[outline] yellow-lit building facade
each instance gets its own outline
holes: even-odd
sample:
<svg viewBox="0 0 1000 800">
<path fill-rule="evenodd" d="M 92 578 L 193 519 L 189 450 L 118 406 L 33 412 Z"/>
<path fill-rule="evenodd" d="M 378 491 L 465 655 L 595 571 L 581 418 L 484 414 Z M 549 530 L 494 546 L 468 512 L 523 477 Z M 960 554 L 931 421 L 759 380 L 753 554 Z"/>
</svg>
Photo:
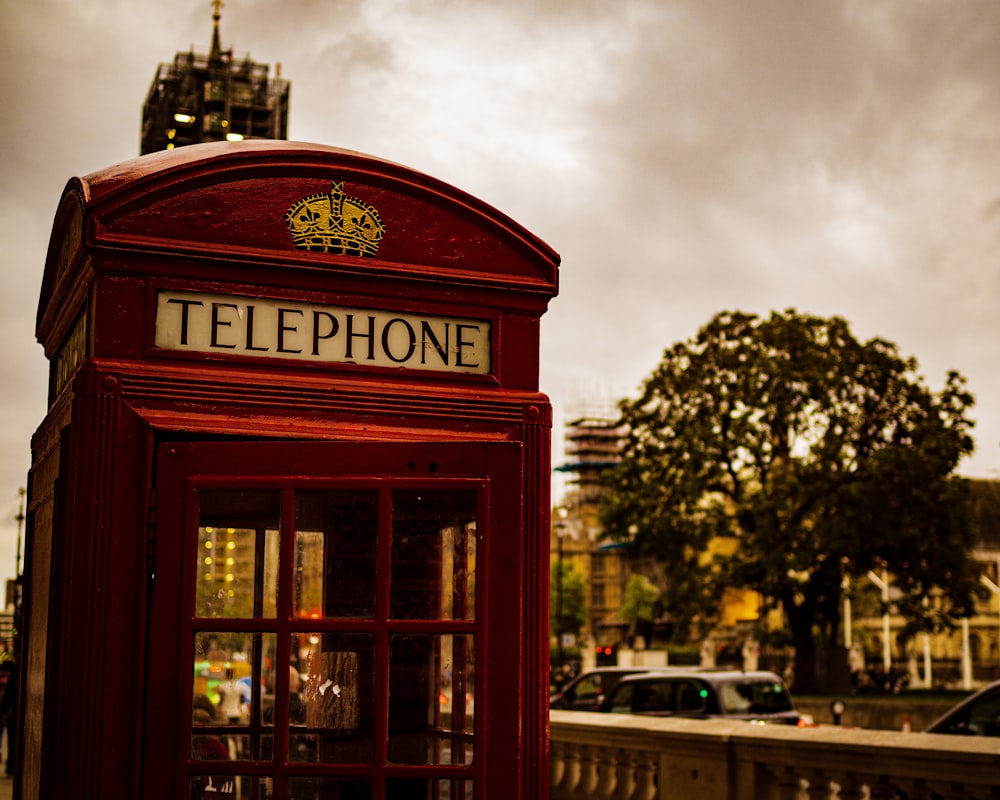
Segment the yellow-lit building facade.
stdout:
<svg viewBox="0 0 1000 800">
<path fill-rule="evenodd" d="M 900 615 L 881 616 L 882 589 L 870 579 L 846 587 L 842 639 L 835 644 L 848 654 L 850 670 L 884 670 L 886 654 L 892 671 L 912 685 L 960 685 L 1000 679 L 1000 481 L 972 481 L 973 500 L 979 535 L 973 557 L 981 566 L 981 594 L 974 616 L 953 631 L 912 637 L 904 634 L 906 622 Z M 570 475 L 561 504 L 554 509 L 550 559 L 579 573 L 587 585 L 588 614 L 582 637 L 596 644 L 630 645 L 629 628 L 620 614 L 628 581 L 634 571 L 649 575 L 656 567 L 631 562 L 626 549 L 604 541 L 599 518 L 601 472 L 619 461 L 623 429 L 601 416 L 581 416 L 566 425 L 566 462 L 557 469 Z M 690 644 L 702 646 L 703 657 L 731 661 L 742 660 L 751 645 L 762 666 L 778 668 L 792 659 L 788 648 L 762 646 L 755 641 L 763 632 L 778 633 L 786 627 L 781 610 L 771 609 L 762 620 L 763 601 L 757 592 L 731 588 L 724 593 L 719 623 L 706 642 Z M 894 594 L 891 574 L 887 579 L 890 605 Z M 890 633 L 888 651 L 885 646 L 886 630 Z M 733 543 L 720 541 L 715 546 L 726 547 Z"/>
</svg>

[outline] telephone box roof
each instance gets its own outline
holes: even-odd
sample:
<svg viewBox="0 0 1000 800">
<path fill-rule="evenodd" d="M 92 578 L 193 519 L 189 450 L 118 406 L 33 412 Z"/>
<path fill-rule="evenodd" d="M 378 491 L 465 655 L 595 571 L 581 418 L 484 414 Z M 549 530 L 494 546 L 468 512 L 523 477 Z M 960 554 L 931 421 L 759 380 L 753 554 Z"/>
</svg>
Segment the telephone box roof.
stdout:
<svg viewBox="0 0 1000 800">
<path fill-rule="evenodd" d="M 446 183 L 410 168 L 365 154 L 323 145 L 279 140 L 246 140 L 193 145 L 134 158 L 68 182 L 60 201 L 51 236 L 39 306 L 39 324 L 61 281 L 84 251 L 148 252 L 175 257 L 230 258 L 359 274 L 376 269 L 383 275 L 400 274 L 416 280 L 439 280 L 515 291 L 544 304 L 557 293 L 559 256 L 552 248 L 494 207 Z M 326 196 L 344 199 L 354 211 L 364 210 L 384 228 L 376 253 L 335 252 L 313 243 L 305 247 L 297 240 L 291 217 L 293 208 L 306 202 L 330 204 Z"/>
</svg>

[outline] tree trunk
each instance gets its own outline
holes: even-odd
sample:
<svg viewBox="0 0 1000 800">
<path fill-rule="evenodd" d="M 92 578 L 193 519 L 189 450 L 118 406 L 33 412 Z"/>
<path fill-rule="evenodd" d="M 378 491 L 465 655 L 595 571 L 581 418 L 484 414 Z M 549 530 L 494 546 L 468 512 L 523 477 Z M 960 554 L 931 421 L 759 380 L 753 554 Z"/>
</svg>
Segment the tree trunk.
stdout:
<svg viewBox="0 0 1000 800">
<path fill-rule="evenodd" d="M 812 626 L 813 622 L 812 610 L 808 601 L 796 604 L 793 597 L 786 597 L 783 601 L 785 612 L 790 626 L 795 653 L 794 662 L 794 674 L 791 687 L 792 693 L 815 693 L 818 689 L 815 665 L 815 645 Z"/>
</svg>

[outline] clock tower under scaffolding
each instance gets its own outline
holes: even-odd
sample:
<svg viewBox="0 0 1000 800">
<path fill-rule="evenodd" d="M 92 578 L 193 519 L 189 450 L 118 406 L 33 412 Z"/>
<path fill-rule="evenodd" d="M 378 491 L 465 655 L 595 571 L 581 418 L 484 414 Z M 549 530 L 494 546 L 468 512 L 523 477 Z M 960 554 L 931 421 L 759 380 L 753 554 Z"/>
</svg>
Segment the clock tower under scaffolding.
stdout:
<svg viewBox="0 0 1000 800">
<path fill-rule="evenodd" d="M 208 56 L 190 51 L 177 53 L 172 63 L 160 63 L 143 107 L 140 155 L 196 143 L 254 138 L 287 139 L 287 128 L 290 83 L 280 77 L 280 64 L 276 65 L 273 78 L 268 65 L 252 61 L 249 55 L 234 59 L 232 48 L 224 51 L 220 42 L 219 28 L 221 0 L 213 0 L 213 32 L 211 49 Z"/>
</svg>

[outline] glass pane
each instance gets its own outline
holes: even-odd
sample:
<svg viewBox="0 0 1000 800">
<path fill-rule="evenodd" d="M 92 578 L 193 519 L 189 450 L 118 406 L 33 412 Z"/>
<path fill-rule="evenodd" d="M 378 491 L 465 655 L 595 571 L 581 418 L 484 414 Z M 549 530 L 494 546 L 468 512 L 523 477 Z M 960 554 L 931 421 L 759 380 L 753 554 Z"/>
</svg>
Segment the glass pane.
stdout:
<svg viewBox="0 0 1000 800">
<path fill-rule="evenodd" d="M 369 800 L 372 796 L 371 784 L 367 780 L 346 778 L 289 778 L 287 798 L 294 800 Z M 390 794 L 390 798 L 398 796 Z M 404 795 L 398 795 L 401 799 Z"/>
<path fill-rule="evenodd" d="M 438 793 L 437 797 L 441 800 L 472 800 L 473 796 L 473 780 L 438 780 Z"/>
<path fill-rule="evenodd" d="M 473 800 L 473 781 L 457 779 L 451 780 L 442 779 L 438 780 L 429 779 L 388 779 L 386 786 L 386 798 L 405 798 L 409 800 Z"/>
<path fill-rule="evenodd" d="M 230 776 L 216 775 L 192 776 L 189 786 L 189 800 L 270 800 L 273 796 L 273 787 L 271 778 L 260 778 L 242 775 Z"/>
<path fill-rule="evenodd" d="M 273 728 L 271 718 L 273 699 L 267 687 L 273 685 L 272 665 L 276 646 L 275 634 L 213 631 L 196 633 L 193 662 L 194 674 L 192 705 L 191 758 L 201 760 L 253 760 L 271 757 Z"/>
<path fill-rule="evenodd" d="M 475 614 L 476 492 L 467 490 L 393 491 L 393 512 L 390 617 L 398 619 L 449 619 L 472 620 Z"/>
<path fill-rule="evenodd" d="M 373 618 L 375 611 L 375 564 L 378 517 L 378 496 L 376 491 L 305 491 L 296 493 L 296 564 L 293 609 L 294 616 L 315 618 L 326 617 Z"/>
<path fill-rule="evenodd" d="M 400 764 L 470 765 L 473 761 L 474 699 L 474 660 L 473 637 L 469 635 L 398 634 L 390 637 L 389 731 L 387 757 L 390 762 Z"/>
<path fill-rule="evenodd" d="M 374 638 L 366 634 L 334 634 L 328 633 L 299 636 L 299 676 L 301 680 L 300 698 L 290 697 L 289 712 L 289 760 L 322 763 L 373 763 L 374 694 Z"/>
<path fill-rule="evenodd" d="M 199 492 L 200 514 L 195 568 L 196 580 L 195 616 L 205 618 L 275 618 L 276 609 L 279 509 L 279 494 L 271 491 L 212 490 Z"/>
</svg>

